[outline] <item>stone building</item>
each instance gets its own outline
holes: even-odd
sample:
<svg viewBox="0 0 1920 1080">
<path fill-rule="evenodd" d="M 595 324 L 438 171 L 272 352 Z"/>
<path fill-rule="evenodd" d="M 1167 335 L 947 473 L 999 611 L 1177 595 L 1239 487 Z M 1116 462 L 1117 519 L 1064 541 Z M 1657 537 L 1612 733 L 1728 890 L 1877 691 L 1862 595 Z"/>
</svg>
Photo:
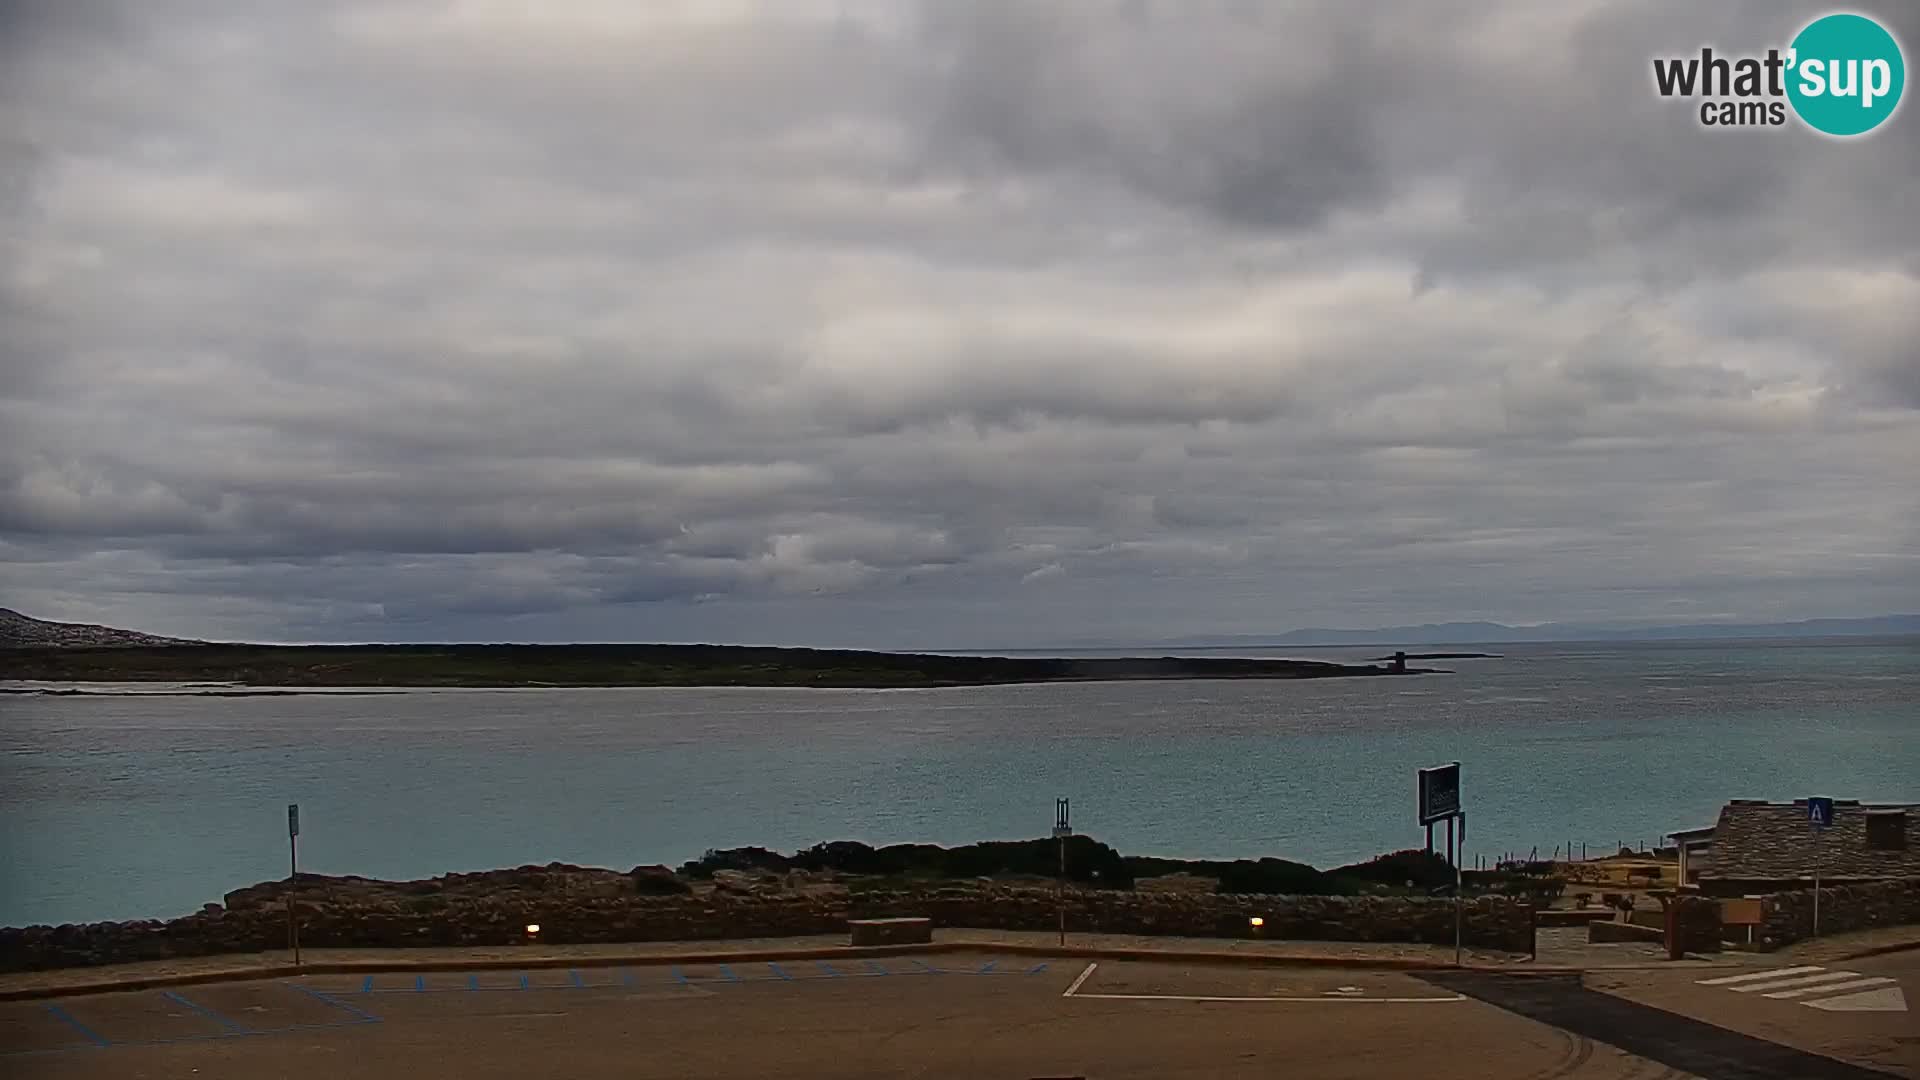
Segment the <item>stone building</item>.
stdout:
<svg viewBox="0 0 1920 1080">
<path fill-rule="evenodd" d="M 1779 803 L 1760 800 L 1734 800 L 1724 805 L 1714 826 L 1669 833 L 1681 851 L 1681 880 L 1708 895 L 1739 896 L 1810 887 L 1817 873 L 1822 886 L 1900 878 L 1920 878 L 1920 844 L 1915 843 L 1911 819 L 1920 815 L 1920 804 L 1866 804 L 1856 800 L 1835 800 L 1832 826 L 1817 830 L 1810 821 L 1805 799 Z"/>
</svg>

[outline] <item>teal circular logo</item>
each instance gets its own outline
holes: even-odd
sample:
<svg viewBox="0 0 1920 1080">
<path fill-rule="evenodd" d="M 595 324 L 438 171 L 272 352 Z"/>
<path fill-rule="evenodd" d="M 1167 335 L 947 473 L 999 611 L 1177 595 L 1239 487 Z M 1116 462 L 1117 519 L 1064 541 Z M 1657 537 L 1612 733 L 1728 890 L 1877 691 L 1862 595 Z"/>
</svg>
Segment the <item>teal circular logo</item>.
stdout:
<svg viewBox="0 0 1920 1080">
<path fill-rule="evenodd" d="M 1846 137 L 1863 134 L 1877 127 L 1892 115 L 1901 100 L 1905 79 L 1904 59 L 1896 39 L 1876 21 L 1858 14 L 1842 13 L 1826 15 L 1808 24 L 1792 39 L 1787 95 L 1797 115 L 1812 128 L 1829 135 Z"/>
</svg>

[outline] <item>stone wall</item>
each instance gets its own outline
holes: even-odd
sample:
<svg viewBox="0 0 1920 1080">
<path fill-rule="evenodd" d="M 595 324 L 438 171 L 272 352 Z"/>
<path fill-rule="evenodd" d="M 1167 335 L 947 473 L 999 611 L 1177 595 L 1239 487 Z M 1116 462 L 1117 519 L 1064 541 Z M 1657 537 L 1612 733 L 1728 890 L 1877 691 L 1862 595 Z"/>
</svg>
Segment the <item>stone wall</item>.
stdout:
<svg viewBox="0 0 1920 1080">
<path fill-rule="evenodd" d="M 1822 888 L 1819 893 L 1819 932 L 1823 935 L 1888 926 L 1920 923 L 1920 877 Z M 1813 937 L 1813 890 L 1805 889 L 1772 894 L 1763 900 L 1759 943 L 1763 949 L 1772 949 Z"/>
<path fill-rule="evenodd" d="M 927 916 L 939 927 L 1050 931 L 1059 925 L 1054 890 L 981 884 L 903 891 L 791 894 L 718 892 L 700 896 L 518 894 L 503 899 L 426 895 L 379 901 L 296 901 L 303 947 L 408 947 L 517 944 L 526 941 L 526 925 L 539 924 L 541 941 L 557 944 L 635 942 L 844 934 L 848 918 Z M 1455 914 L 1448 900 L 1145 893 L 1117 890 L 1070 890 L 1065 894 L 1069 931 L 1205 937 L 1252 937 L 1251 916 L 1265 919 L 1258 936 L 1274 939 L 1452 943 Z M 233 894 L 240 904 L 172 920 L 0 929 L 0 972 L 285 948 L 288 917 L 282 902 Z M 1484 897 L 1466 904 L 1465 942 L 1515 952 L 1533 948 L 1532 909 L 1506 898 Z"/>
<path fill-rule="evenodd" d="M 1680 936 L 1680 950 L 1685 953 L 1701 953 L 1722 951 L 1723 939 L 1720 906 L 1716 899 L 1691 895 L 1672 897 L 1668 902 L 1676 908 L 1675 927 Z"/>
</svg>

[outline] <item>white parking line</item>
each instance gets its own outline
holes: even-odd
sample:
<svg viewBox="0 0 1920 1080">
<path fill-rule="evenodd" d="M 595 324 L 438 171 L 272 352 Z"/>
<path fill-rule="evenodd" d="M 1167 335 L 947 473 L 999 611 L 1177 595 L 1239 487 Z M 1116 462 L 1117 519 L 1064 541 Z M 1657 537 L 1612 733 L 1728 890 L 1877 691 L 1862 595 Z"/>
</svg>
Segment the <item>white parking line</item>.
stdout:
<svg viewBox="0 0 1920 1080">
<path fill-rule="evenodd" d="M 1344 992 L 1352 988 L 1342 988 L 1342 993 L 1316 996 L 1233 996 L 1079 993 L 1080 988 L 1091 976 L 1097 967 L 1097 962 L 1091 962 L 1064 992 L 1063 997 L 1094 1000 L 1175 1001 L 1198 1002 L 1344 1002 L 1385 1004 L 1455 1002 L 1466 1000 L 1463 995 L 1412 997 L 1360 997 Z"/>
<path fill-rule="evenodd" d="M 1066 997 L 1073 997 L 1078 990 L 1092 974 L 1097 967 L 1097 962 L 1090 962 L 1087 966 L 1061 996 Z"/>
<path fill-rule="evenodd" d="M 1423 997 L 1288 996 L 1238 996 L 1113 994 L 1091 993 L 1073 995 L 1077 999 L 1100 1000 L 1177 1001 L 1196 1002 L 1287 1002 L 1304 1003 L 1308 1002 L 1341 1003 L 1432 1003 L 1455 1002 L 1466 1000 L 1462 995 Z"/>
</svg>

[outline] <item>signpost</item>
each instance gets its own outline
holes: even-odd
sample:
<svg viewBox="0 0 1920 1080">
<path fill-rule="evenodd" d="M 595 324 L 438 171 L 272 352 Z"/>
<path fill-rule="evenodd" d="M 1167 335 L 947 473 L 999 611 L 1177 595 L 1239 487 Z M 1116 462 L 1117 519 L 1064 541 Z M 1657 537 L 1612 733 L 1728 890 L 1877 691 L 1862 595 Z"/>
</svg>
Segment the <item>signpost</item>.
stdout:
<svg viewBox="0 0 1920 1080">
<path fill-rule="evenodd" d="M 1819 930 L 1820 874 L 1820 846 L 1818 839 L 1825 829 L 1832 826 L 1834 819 L 1834 808 L 1833 799 L 1829 797 L 1808 797 L 1807 802 L 1808 819 L 1816 837 L 1813 876 L 1812 935 L 1817 938 Z"/>
<path fill-rule="evenodd" d="M 1428 852 L 1432 850 L 1432 826 L 1435 821 L 1447 820 L 1448 861 L 1454 866 L 1455 884 L 1456 963 L 1461 963 L 1463 954 L 1463 891 L 1462 876 L 1455 841 L 1455 818 L 1460 821 L 1459 842 L 1463 850 L 1465 817 L 1461 802 L 1460 763 L 1456 761 L 1442 766 L 1419 769 L 1417 773 L 1418 807 L 1419 822 L 1428 829 Z"/>
<path fill-rule="evenodd" d="M 1056 890 L 1059 932 L 1059 943 L 1064 947 L 1066 923 L 1064 891 L 1067 874 L 1067 839 L 1073 835 L 1070 825 L 1070 800 L 1063 798 L 1056 798 L 1056 821 L 1052 831 L 1053 837 L 1057 840 L 1059 849 L 1059 883 Z"/>
<path fill-rule="evenodd" d="M 300 965 L 300 951 L 294 902 L 294 893 L 297 887 L 297 838 L 299 834 L 299 811 L 297 803 L 290 803 L 287 808 L 288 830 L 290 854 L 290 873 L 287 897 L 288 933 L 295 966 Z"/>
<path fill-rule="evenodd" d="M 1461 811 L 1460 790 L 1460 762 L 1453 762 L 1446 765 L 1418 770 L 1419 820 L 1423 826 L 1457 815 Z"/>
</svg>

